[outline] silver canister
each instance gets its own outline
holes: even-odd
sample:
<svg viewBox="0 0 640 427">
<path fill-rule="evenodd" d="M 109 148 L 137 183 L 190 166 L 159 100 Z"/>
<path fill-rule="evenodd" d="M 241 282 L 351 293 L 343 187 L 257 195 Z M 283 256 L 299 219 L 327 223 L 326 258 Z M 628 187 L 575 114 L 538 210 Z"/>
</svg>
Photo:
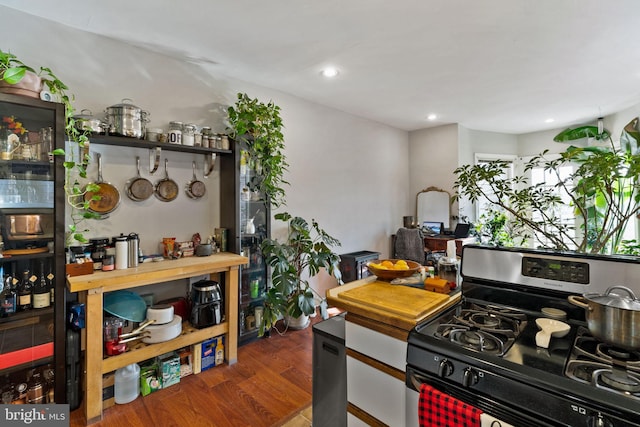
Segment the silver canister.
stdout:
<svg viewBox="0 0 640 427">
<path fill-rule="evenodd" d="M 139 262 L 138 256 L 139 252 L 139 235 L 135 233 L 131 233 L 127 236 L 128 250 L 128 266 L 129 268 L 138 266 Z"/>
<path fill-rule="evenodd" d="M 168 139 L 167 143 L 176 144 L 182 144 L 182 133 L 183 123 L 178 121 L 171 121 L 169 124 Z"/>
</svg>

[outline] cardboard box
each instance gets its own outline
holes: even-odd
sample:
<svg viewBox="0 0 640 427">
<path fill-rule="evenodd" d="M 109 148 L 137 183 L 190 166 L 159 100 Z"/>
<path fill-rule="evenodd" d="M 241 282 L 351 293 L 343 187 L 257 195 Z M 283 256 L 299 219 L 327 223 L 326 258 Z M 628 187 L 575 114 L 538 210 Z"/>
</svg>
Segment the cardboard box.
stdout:
<svg viewBox="0 0 640 427">
<path fill-rule="evenodd" d="M 219 365 L 224 362 L 224 336 L 219 336 L 203 341 L 201 344 L 201 372 Z"/>
<path fill-rule="evenodd" d="M 161 372 L 162 382 L 162 388 L 166 388 L 172 385 L 180 382 L 180 358 L 177 352 L 174 351 L 169 353 L 162 355 L 158 357 L 159 372 Z"/>
<path fill-rule="evenodd" d="M 140 393 L 144 396 L 159 390 L 162 388 L 162 384 L 161 377 L 158 372 L 158 362 L 154 359 L 152 359 L 142 363 L 140 367 Z"/>
<path fill-rule="evenodd" d="M 193 354 L 191 348 L 187 347 L 178 350 L 178 355 L 180 359 L 180 378 L 193 374 Z"/>
</svg>

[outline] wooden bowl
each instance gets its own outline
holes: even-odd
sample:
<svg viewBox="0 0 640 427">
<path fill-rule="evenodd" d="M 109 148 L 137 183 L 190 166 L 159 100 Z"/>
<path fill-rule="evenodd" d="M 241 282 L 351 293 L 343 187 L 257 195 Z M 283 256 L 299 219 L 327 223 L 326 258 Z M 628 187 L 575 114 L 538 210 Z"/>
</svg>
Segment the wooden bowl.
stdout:
<svg viewBox="0 0 640 427">
<path fill-rule="evenodd" d="M 421 268 L 421 264 L 413 261 L 405 260 L 410 269 L 405 270 L 401 270 L 381 269 L 375 267 L 371 265 L 372 263 L 376 264 L 380 264 L 385 261 L 389 261 L 395 264 L 399 259 L 389 259 L 387 260 L 373 260 L 367 263 L 367 267 L 371 273 L 381 280 L 388 281 L 398 278 L 409 277 L 415 274 Z"/>
</svg>

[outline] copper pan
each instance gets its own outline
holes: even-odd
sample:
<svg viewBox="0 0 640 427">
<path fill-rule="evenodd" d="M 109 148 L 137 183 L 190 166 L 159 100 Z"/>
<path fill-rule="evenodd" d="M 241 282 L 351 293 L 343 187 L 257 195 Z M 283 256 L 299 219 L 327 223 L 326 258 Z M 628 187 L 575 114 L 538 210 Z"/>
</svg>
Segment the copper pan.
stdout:
<svg viewBox="0 0 640 427">
<path fill-rule="evenodd" d="M 88 203 L 88 211 L 101 215 L 106 215 L 114 211 L 120 205 L 120 194 L 117 188 L 113 185 L 103 180 L 102 171 L 102 163 L 101 154 L 97 152 L 98 172 L 98 180 L 94 184 L 100 188 L 96 191 L 86 191 L 84 194 L 84 201 Z"/>
</svg>

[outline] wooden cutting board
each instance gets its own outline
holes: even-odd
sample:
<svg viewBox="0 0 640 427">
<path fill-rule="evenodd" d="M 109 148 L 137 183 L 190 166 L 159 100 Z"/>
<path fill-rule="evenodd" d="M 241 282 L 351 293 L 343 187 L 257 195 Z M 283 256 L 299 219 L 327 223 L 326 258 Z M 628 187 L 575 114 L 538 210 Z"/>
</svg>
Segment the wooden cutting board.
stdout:
<svg viewBox="0 0 640 427">
<path fill-rule="evenodd" d="M 339 298 L 389 312 L 413 320 L 421 317 L 425 314 L 435 309 L 448 303 L 450 299 L 449 295 L 437 293 L 416 288 L 400 285 L 392 285 L 387 282 L 376 281 L 356 288 L 344 291 L 339 294 Z"/>
</svg>

